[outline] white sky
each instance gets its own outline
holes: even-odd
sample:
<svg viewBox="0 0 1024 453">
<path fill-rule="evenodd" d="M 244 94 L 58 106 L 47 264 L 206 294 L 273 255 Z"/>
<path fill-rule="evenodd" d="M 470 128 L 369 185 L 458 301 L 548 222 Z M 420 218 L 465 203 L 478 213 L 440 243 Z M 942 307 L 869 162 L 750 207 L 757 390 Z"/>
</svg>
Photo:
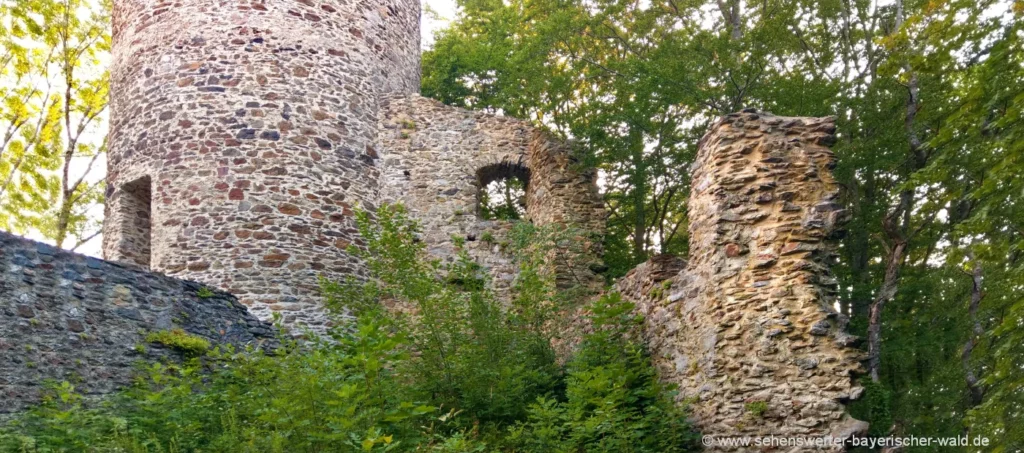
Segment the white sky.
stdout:
<svg viewBox="0 0 1024 453">
<path fill-rule="evenodd" d="M 450 20 L 454 19 L 457 13 L 457 7 L 454 0 L 421 0 L 424 12 L 421 25 L 422 43 L 424 49 L 429 48 L 433 43 L 433 34 L 446 26 Z"/>
</svg>

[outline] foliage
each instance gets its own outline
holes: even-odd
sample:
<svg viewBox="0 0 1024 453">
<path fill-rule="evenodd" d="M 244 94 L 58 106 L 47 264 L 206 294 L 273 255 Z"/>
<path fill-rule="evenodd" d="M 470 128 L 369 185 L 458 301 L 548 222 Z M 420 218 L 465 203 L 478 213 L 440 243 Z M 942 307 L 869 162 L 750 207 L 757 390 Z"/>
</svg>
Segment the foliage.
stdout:
<svg viewBox="0 0 1024 453">
<path fill-rule="evenodd" d="M 480 209 L 480 215 L 483 219 L 514 220 L 520 220 L 525 214 L 525 183 L 517 178 L 510 177 L 493 181 L 481 190 L 479 205 Z"/>
<path fill-rule="evenodd" d="M 324 291 L 337 322 L 325 338 L 302 343 L 282 337 L 276 350 L 216 348 L 179 330 L 155 332 L 146 339 L 190 352 L 186 362 L 146 364 L 133 387 L 99 404 L 86 405 L 67 383 L 55 389 L 54 397 L 0 431 L 0 451 L 251 452 L 406 451 L 466 452 L 499 451 L 549 451 L 548 445 L 575 451 L 677 451 L 690 448 L 692 436 L 682 411 L 657 381 L 645 349 L 635 341 L 637 321 L 632 306 L 616 296 L 603 298 L 589 307 L 596 332 L 586 336 L 576 355 L 565 365 L 559 365 L 551 345 L 559 318 L 580 294 L 556 289 L 553 274 L 541 266 L 565 235 L 518 224 L 511 235 L 520 269 L 512 300 L 503 303 L 484 284 L 482 271 L 461 248 L 450 262 L 428 259 L 416 225 L 401 206 L 384 205 L 374 213 L 356 212 L 366 250 L 358 251 L 373 274 L 367 281 L 325 282 Z M 552 419 L 541 408 L 561 414 Z"/>
<path fill-rule="evenodd" d="M 850 411 L 852 415 L 863 420 L 869 420 L 873 422 L 869 428 L 869 436 L 885 436 L 893 425 L 892 407 L 892 393 L 884 386 L 865 379 L 864 386 L 864 395 L 852 405 Z"/>
<path fill-rule="evenodd" d="M 688 171 L 698 140 L 714 117 L 745 107 L 761 108 L 780 115 L 837 117 L 836 175 L 843 201 L 852 214 L 834 271 L 841 284 L 839 307 L 856 335 L 878 329 L 878 382 L 866 382 L 865 400 L 853 404 L 852 412 L 872 423 L 872 432 L 951 437 L 967 432 L 987 436 L 1004 451 L 1024 449 L 1024 371 L 1024 321 L 1021 208 L 1024 131 L 1020 105 L 1024 105 L 1024 7 L 1020 1 L 898 0 L 893 2 L 847 1 L 708 1 L 461 0 L 462 11 L 424 56 L 423 93 L 454 105 L 486 109 L 533 120 L 576 142 L 579 161 L 599 165 L 610 214 L 604 255 L 611 275 L 622 275 L 651 253 L 686 253 Z M 872 322 L 868 310 L 878 307 L 880 316 Z"/>
<path fill-rule="evenodd" d="M 105 64 L 109 57 L 110 35 L 108 27 L 109 3 L 105 0 L 2 0 L 0 4 L 0 128 L 0 228 L 17 232 L 39 234 L 61 247 L 76 248 L 99 234 L 95 213 L 90 213 L 103 199 L 102 179 L 93 173 L 104 153 L 105 139 L 103 135 L 109 82 Z"/>
<path fill-rule="evenodd" d="M 982 372 L 982 384 L 986 390 L 985 399 L 968 413 L 967 424 L 981 434 L 1003 439 L 1007 451 L 1024 448 L 1024 397 L 1020 390 L 1024 384 L 1024 293 L 1021 289 L 1024 281 L 1024 230 L 1019 222 L 1024 216 L 1024 184 L 1020 177 L 1020 169 L 1024 162 L 1024 87 L 1020 82 L 1024 76 L 1024 5 L 1016 1 L 1011 27 L 1003 29 L 987 50 L 988 59 L 952 74 L 958 82 L 958 108 L 949 112 L 947 133 L 936 138 L 937 145 L 954 147 L 959 153 L 930 169 L 930 179 L 960 189 L 954 192 L 966 200 L 970 209 L 964 221 L 953 233 L 955 240 L 970 244 L 967 252 L 952 250 L 949 259 L 966 272 L 975 264 L 985 272 L 981 311 L 978 316 L 983 330 L 980 335 L 978 357 L 970 364 Z M 967 165 L 952 163 L 954 159 Z"/>
<path fill-rule="evenodd" d="M 404 209 L 400 205 L 378 208 L 375 220 L 380 229 L 375 230 L 368 212 L 360 211 L 356 217 L 366 243 L 366 252 L 352 251 L 366 258 L 381 257 L 367 260 L 371 278 L 365 282 L 350 281 L 344 286 L 327 285 L 328 304 L 349 311 L 360 319 L 372 317 L 403 332 L 416 356 L 401 373 L 411 376 L 416 393 L 432 396 L 439 405 L 474 414 L 481 423 L 507 424 L 522 417 L 529 402 L 553 390 L 559 374 L 549 341 L 540 329 L 549 314 L 520 305 L 521 298 L 514 299 L 511 310 L 504 310 L 500 302 L 486 286 L 481 268 L 460 248 L 452 263 L 444 264 L 438 259 L 426 259 L 425 243 L 414 240 L 419 231 L 417 225 L 407 217 Z M 379 303 L 380 299 L 394 301 L 396 310 L 387 310 Z"/>
<path fill-rule="evenodd" d="M 394 391 L 396 384 L 388 368 L 405 356 L 397 341 L 378 325 L 361 321 L 355 331 L 333 343 L 320 342 L 305 349 L 290 341 L 269 355 L 257 350 L 238 352 L 218 349 L 180 365 L 156 363 L 145 367 L 134 386 L 95 409 L 83 409 L 80 397 L 71 395 L 66 385 L 58 389 L 60 398 L 36 409 L 14 423 L 15 434 L 0 435 L 0 451 L 19 451 L 18 446 L 33 445 L 24 451 L 115 451 L 148 452 L 210 451 L 229 452 L 338 451 L 386 451 L 396 448 L 401 439 L 418 439 L 417 425 L 437 408 L 397 399 Z"/>
<path fill-rule="evenodd" d="M 213 297 L 215 295 L 214 291 L 209 288 L 205 286 L 203 286 L 198 289 L 196 293 L 197 297 L 204 299 Z"/>
<path fill-rule="evenodd" d="M 210 349 L 211 345 L 209 341 L 201 337 L 189 334 L 179 328 L 158 331 L 149 333 L 146 337 L 146 342 L 160 344 L 183 353 L 190 356 L 195 356 L 202 355 Z"/>
<path fill-rule="evenodd" d="M 751 416 L 755 418 L 760 418 L 764 416 L 768 409 L 767 402 L 763 401 L 755 401 L 746 403 L 744 407 Z"/>
<path fill-rule="evenodd" d="M 528 420 L 517 424 L 511 431 L 511 441 L 523 451 L 544 452 L 662 452 L 695 450 L 695 437 L 685 422 L 685 412 L 673 401 L 672 394 L 660 384 L 642 344 L 637 341 L 639 322 L 632 304 L 622 300 L 616 292 L 597 300 L 588 307 L 589 319 L 594 328 L 594 332 L 585 335 L 579 349 L 567 367 L 565 399 L 541 398 L 531 405 Z"/>
<path fill-rule="evenodd" d="M 103 411 L 83 408 L 82 395 L 76 393 L 74 387 L 66 381 L 58 385 L 53 385 L 51 391 L 44 395 L 44 402 L 11 423 L 11 428 L 0 429 L 0 451 L 9 452 L 55 452 L 86 451 L 99 440 L 113 443 L 116 437 L 120 441 L 126 427 L 126 421 Z"/>
</svg>

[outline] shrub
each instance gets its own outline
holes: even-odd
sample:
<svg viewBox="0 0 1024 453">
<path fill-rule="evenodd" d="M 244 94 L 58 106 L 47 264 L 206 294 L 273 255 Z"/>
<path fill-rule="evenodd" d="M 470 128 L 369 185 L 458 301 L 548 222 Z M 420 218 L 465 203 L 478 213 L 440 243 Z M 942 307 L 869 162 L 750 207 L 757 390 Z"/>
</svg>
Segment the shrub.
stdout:
<svg viewBox="0 0 1024 453">
<path fill-rule="evenodd" d="M 661 385 L 644 347 L 635 340 L 639 319 L 633 313 L 633 304 L 622 300 L 617 293 L 599 299 L 588 307 L 594 331 L 585 336 L 577 353 L 569 363 L 565 393 L 563 399 L 541 398 L 531 405 L 527 419 L 510 430 L 509 441 L 517 450 L 535 452 L 665 452 L 697 450 L 694 433 L 687 424 L 685 411 L 674 403 L 673 392 Z"/>
<path fill-rule="evenodd" d="M 451 264 L 428 258 L 417 227 L 400 206 L 383 206 L 372 223 L 368 212 L 356 213 L 366 250 L 352 250 L 364 259 L 372 277 L 366 281 L 324 282 L 324 294 L 338 324 L 327 335 L 302 344 L 283 338 L 275 351 L 211 348 L 206 341 L 177 329 L 148 334 L 149 341 L 187 352 L 183 363 L 154 363 L 143 366 L 133 386 L 89 408 L 67 383 L 54 387 L 46 401 L 0 431 L 0 451 L 35 452 L 285 452 L 412 451 L 451 452 L 516 451 L 679 451 L 690 447 L 691 434 L 670 392 L 658 383 L 644 347 L 635 341 L 638 320 L 630 305 L 616 295 L 598 299 L 588 310 L 595 331 L 584 338 L 577 354 L 564 366 L 557 361 L 550 342 L 561 324 L 560 313 L 574 312 L 580 291 L 558 289 L 547 261 L 552 254 L 568 253 L 566 231 L 551 232 L 521 223 L 509 234 L 520 266 L 511 301 L 502 302 L 485 284 L 488 275 L 460 248 Z"/>
<path fill-rule="evenodd" d="M 352 279 L 340 285 L 326 284 L 327 304 L 338 312 L 347 311 L 362 319 L 371 318 L 389 326 L 409 340 L 409 348 L 417 354 L 400 365 L 400 373 L 410 378 L 409 390 L 422 399 L 428 397 L 437 405 L 463 411 L 465 423 L 502 426 L 522 419 L 531 401 L 554 390 L 561 377 L 550 342 L 542 327 L 549 313 L 522 309 L 514 304 L 507 310 L 485 284 L 485 274 L 456 240 L 457 255 L 453 264 L 427 258 L 424 244 L 417 240 L 418 227 L 401 206 L 384 206 L 376 212 L 376 228 L 366 212 L 357 212 L 357 221 L 367 249 L 352 251 L 365 259 L 372 278 L 364 282 Z M 380 305 L 380 299 L 398 301 L 395 309 L 389 310 Z M 546 288 L 552 283 L 538 278 L 529 284 Z"/>
<path fill-rule="evenodd" d="M 68 385 L 55 388 L 47 402 L 12 424 L 12 429 L 0 434 L 0 451 L 77 451 L 177 452 L 182 451 L 239 452 L 386 451 L 414 445 L 427 438 L 419 428 L 437 408 L 402 399 L 392 368 L 407 357 L 401 346 L 403 340 L 369 319 L 356 322 L 353 332 L 338 336 L 338 342 L 318 342 L 307 346 L 288 341 L 273 353 L 250 350 L 239 352 L 217 349 L 179 364 L 154 363 L 144 367 L 134 385 L 93 409 L 82 408 L 81 399 Z"/>
</svg>

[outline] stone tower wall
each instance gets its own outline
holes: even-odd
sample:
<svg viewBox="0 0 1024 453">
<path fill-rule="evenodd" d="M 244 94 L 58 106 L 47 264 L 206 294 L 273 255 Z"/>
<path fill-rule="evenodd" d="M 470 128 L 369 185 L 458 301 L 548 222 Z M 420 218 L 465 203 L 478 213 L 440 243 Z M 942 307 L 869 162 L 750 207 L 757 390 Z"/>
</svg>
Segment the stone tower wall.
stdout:
<svg viewBox="0 0 1024 453">
<path fill-rule="evenodd" d="M 851 377 L 859 368 L 860 353 L 852 347 L 855 339 L 844 332 L 845 321 L 833 308 L 837 286 L 827 267 L 834 256 L 829 239 L 846 214 L 835 201 L 839 193 L 831 174 L 835 159 L 828 147 L 834 140 L 834 123 L 832 118 L 787 118 L 749 111 L 727 116 L 716 123 L 702 140 L 693 171 L 693 186 L 689 204 L 690 262 L 661 256 L 636 268 L 616 285 L 646 315 L 646 336 L 662 378 L 680 385 L 681 398 L 692 400 L 693 416 L 703 434 L 721 436 L 784 435 L 818 436 L 847 435 L 865 425 L 846 416 L 843 402 L 858 397 L 863 389 L 853 387 Z"/>
<path fill-rule="evenodd" d="M 315 325 L 323 321 L 316 302 L 318 274 L 333 278 L 363 272 L 359 263 L 343 251 L 348 244 L 358 241 L 351 216 L 354 205 L 376 208 L 379 183 L 377 136 L 378 100 L 388 94 L 417 92 L 419 85 L 419 2 L 415 0 L 244 0 L 228 2 L 201 0 L 115 0 L 110 134 L 104 252 L 108 259 L 137 263 L 179 277 L 195 279 L 232 292 L 264 319 L 273 311 L 283 311 L 286 320 Z"/>
</svg>

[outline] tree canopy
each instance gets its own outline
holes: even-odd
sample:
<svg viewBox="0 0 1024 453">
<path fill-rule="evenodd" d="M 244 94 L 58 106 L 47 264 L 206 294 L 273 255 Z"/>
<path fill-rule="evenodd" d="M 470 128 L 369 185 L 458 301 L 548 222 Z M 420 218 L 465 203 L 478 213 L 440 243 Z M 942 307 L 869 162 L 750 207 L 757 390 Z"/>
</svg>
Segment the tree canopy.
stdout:
<svg viewBox="0 0 1024 453">
<path fill-rule="evenodd" d="M 484 109 L 533 120 L 574 141 L 580 161 L 599 166 L 610 216 L 606 258 L 613 274 L 621 274 L 656 252 L 686 255 L 686 199 L 689 191 L 688 172 L 698 139 L 717 116 L 750 107 L 793 116 L 837 116 L 836 175 L 852 217 L 835 270 L 842 284 L 841 311 L 851 317 L 853 331 L 866 337 L 868 396 L 853 406 L 854 414 L 871 421 L 875 434 L 956 435 L 966 430 L 988 436 L 1006 452 L 1024 447 L 1022 388 L 1024 306 L 1021 213 L 1022 106 L 1024 102 L 1024 3 L 1019 1 L 901 0 L 747 1 L 737 0 L 461 0 L 461 13 L 424 56 L 423 94 L 453 105 Z"/>
<path fill-rule="evenodd" d="M 25 234 L 34 233 L 63 247 L 76 248 L 99 234 L 98 217 L 89 211 L 102 203 L 101 159 L 105 146 L 105 115 L 107 103 L 108 80 L 106 70 L 110 41 L 107 16 L 110 5 L 88 0 L 0 0 L 0 99 L 0 228 Z"/>
</svg>

